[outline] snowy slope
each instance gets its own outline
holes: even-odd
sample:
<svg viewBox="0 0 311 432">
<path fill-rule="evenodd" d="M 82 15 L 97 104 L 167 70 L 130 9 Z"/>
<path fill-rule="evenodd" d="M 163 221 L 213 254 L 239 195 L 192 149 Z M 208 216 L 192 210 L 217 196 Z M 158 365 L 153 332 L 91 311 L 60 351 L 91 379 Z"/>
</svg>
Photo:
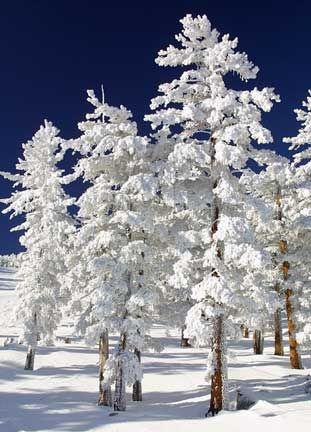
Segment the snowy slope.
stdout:
<svg viewBox="0 0 311 432">
<path fill-rule="evenodd" d="M 311 430 L 311 395 L 305 393 L 304 386 L 310 370 L 294 371 L 288 368 L 288 358 L 273 357 L 271 340 L 267 340 L 264 356 L 253 356 L 251 348 L 251 340 L 244 339 L 231 345 L 236 358 L 231 362 L 230 375 L 232 388 L 240 387 L 241 391 L 253 400 L 259 401 L 249 411 L 225 412 L 214 418 L 203 418 L 207 408 L 208 388 L 204 383 L 205 353 L 203 349 L 179 349 L 177 334 L 167 337 L 162 326 L 156 326 L 153 333 L 165 343 L 165 351 L 159 354 L 149 353 L 144 356 L 145 375 L 143 383 L 144 399 L 142 403 L 129 403 L 127 412 L 112 417 L 109 409 L 96 407 L 97 393 L 97 351 L 80 343 L 66 344 L 59 342 L 57 347 L 40 347 L 36 360 L 36 370 L 32 372 L 23 370 L 26 348 L 14 343 L 0 349 L 0 432 L 45 431 L 78 432 L 82 431 L 105 432 L 181 432 L 190 431 L 229 432 L 288 431 L 306 432 Z M 18 334 L 10 315 L 14 302 L 14 270 L 0 269 L 0 331 L 1 345 L 7 336 L 13 337 Z"/>
</svg>

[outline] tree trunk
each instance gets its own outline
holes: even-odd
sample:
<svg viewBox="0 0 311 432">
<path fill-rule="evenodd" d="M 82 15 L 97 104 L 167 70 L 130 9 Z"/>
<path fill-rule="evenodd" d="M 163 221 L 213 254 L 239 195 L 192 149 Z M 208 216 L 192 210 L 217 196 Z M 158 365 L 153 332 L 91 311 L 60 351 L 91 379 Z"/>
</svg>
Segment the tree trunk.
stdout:
<svg viewBox="0 0 311 432">
<path fill-rule="evenodd" d="M 249 328 L 247 326 L 243 326 L 243 337 L 245 338 L 249 338 Z"/>
<path fill-rule="evenodd" d="M 180 345 L 182 348 L 186 348 L 191 347 L 190 342 L 189 344 L 189 339 L 184 337 L 184 332 L 186 328 L 186 327 L 184 324 L 181 329 L 181 340 Z"/>
<path fill-rule="evenodd" d="M 290 351 L 290 360 L 291 368 L 296 369 L 302 369 L 302 365 L 300 356 L 298 350 L 298 344 L 296 338 L 296 332 L 297 328 L 293 312 L 292 298 L 293 292 L 291 289 L 286 289 L 285 294 L 285 303 L 287 316 L 288 330 L 289 343 Z M 289 271 L 290 265 L 288 261 L 284 261 L 282 265 L 282 269 L 283 275 L 284 280 L 287 281 L 289 277 Z M 280 250 L 282 246 L 285 252 L 287 250 L 287 243 L 284 241 L 280 243 Z"/>
<path fill-rule="evenodd" d="M 302 365 L 300 356 L 298 350 L 298 344 L 296 338 L 296 333 L 297 327 L 294 316 L 293 312 L 292 297 L 293 293 L 292 289 L 286 289 L 285 294 L 285 303 L 287 316 L 288 332 L 290 352 L 290 364 L 293 369 L 302 369 Z M 289 273 L 290 263 L 287 261 L 283 261 L 281 270 L 283 275 L 283 281 L 288 281 L 289 277 Z M 281 196 L 281 191 L 279 186 L 277 193 L 276 201 L 278 208 L 278 220 L 282 221 Z M 288 245 L 286 240 L 282 239 L 279 242 L 279 251 L 285 255 L 288 251 Z"/>
<path fill-rule="evenodd" d="M 214 370 L 211 379 L 211 394 L 210 405 L 208 413 L 209 413 L 213 416 L 223 409 L 223 387 L 224 386 L 223 379 L 222 349 L 224 343 L 223 320 L 223 316 L 220 315 L 214 318 L 213 329 L 213 334 L 212 349 L 214 361 Z"/>
<path fill-rule="evenodd" d="M 126 411 L 126 386 L 124 373 L 123 366 L 123 354 L 125 350 L 126 346 L 126 334 L 121 334 L 116 363 L 116 371 L 115 388 L 114 407 L 114 411 Z"/>
<path fill-rule="evenodd" d="M 28 346 L 28 350 L 27 352 L 25 365 L 24 369 L 27 370 L 33 370 L 34 368 L 35 352 L 36 352 L 35 348 L 34 348 L 30 345 Z"/>
<path fill-rule="evenodd" d="M 254 354 L 263 354 L 264 343 L 264 339 L 263 334 L 261 330 L 254 330 L 253 339 L 253 344 Z"/>
<path fill-rule="evenodd" d="M 283 339 L 282 331 L 281 312 L 281 308 L 279 308 L 275 311 L 274 318 L 274 322 L 275 342 L 275 348 L 274 355 L 283 356 L 284 356 Z"/>
<path fill-rule="evenodd" d="M 290 351 L 290 360 L 291 368 L 296 369 L 303 369 L 302 365 L 301 358 L 298 351 L 298 344 L 296 338 L 296 326 L 294 321 L 293 312 L 292 299 L 291 301 L 292 293 L 292 289 L 287 289 L 285 293 L 286 305 L 288 328 L 289 343 Z"/>
<path fill-rule="evenodd" d="M 132 401 L 142 401 L 142 386 L 141 381 L 138 381 L 137 379 L 133 385 Z M 140 364 L 141 362 L 141 353 L 139 350 L 135 349 L 135 354 L 137 357 Z"/>
<path fill-rule="evenodd" d="M 108 330 L 102 332 L 99 339 L 99 391 L 98 406 L 112 406 L 111 394 L 111 390 L 110 386 L 104 387 L 103 380 L 104 382 L 104 370 L 106 362 L 109 356 L 109 345 Z"/>
<path fill-rule="evenodd" d="M 281 308 L 277 308 L 274 314 L 274 344 L 275 346 L 274 355 L 284 356 L 283 338 L 282 331 L 282 310 Z M 279 298 L 280 298 L 280 291 L 281 293 L 280 284 L 276 283 L 274 288 Z"/>
<path fill-rule="evenodd" d="M 33 370 L 34 368 L 34 363 L 37 344 L 40 339 L 40 336 L 37 330 L 37 313 L 34 313 L 33 320 L 34 326 L 33 330 L 31 343 L 29 343 L 26 358 L 24 370 Z"/>
<path fill-rule="evenodd" d="M 224 381 L 226 381 L 226 376 L 224 376 L 223 359 L 223 349 L 226 343 L 224 331 L 224 316 L 221 314 L 214 316 L 213 321 L 212 351 L 214 363 L 214 369 L 211 378 L 211 396 L 208 414 L 214 415 L 223 409 L 224 389 Z M 211 147 L 211 175 L 213 178 L 213 198 L 211 208 L 211 237 L 216 247 L 216 254 L 219 259 L 222 260 L 222 254 L 221 245 L 218 240 L 215 240 L 215 234 L 217 233 L 220 214 L 220 203 L 215 192 L 219 182 L 219 173 L 214 177 L 215 150 L 216 138 L 211 137 L 210 141 Z M 219 275 L 216 269 L 212 269 L 212 276 L 219 278 Z M 214 307 L 222 306 L 214 304 Z"/>
</svg>

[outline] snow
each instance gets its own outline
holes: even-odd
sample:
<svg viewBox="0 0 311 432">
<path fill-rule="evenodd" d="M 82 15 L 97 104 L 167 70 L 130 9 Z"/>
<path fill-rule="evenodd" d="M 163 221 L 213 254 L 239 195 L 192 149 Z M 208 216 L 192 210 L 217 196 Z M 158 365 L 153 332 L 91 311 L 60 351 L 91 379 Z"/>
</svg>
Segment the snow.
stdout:
<svg viewBox="0 0 311 432">
<path fill-rule="evenodd" d="M 144 373 L 143 386 L 143 403 L 131 402 L 128 393 L 128 411 L 114 415 L 110 409 L 97 406 L 97 350 L 86 346 L 76 339 L 70 345 L 58 340 L 56 347 L 39 347 L 34 372 L 23 370 L 26 351 L 24 346 L 13 343 L 3 346 L 4 341 L 9 337 L 17 338 L 19 332 L 10 316 L 15 300 L 14 294 L 15 270 L 0 268 L 0 428 L 0 432 L 59 432 L 102 432 L 184 432 L 188 431 L 203 432 L 240 432 L 259 431 L 306 432 L 310 430 L 311 418 L 311 395 L 305 391 L 311 369 L 291 370 L 289 366 L 287 345 L 285 358 L 272 356 L 273 348 L 271 338 L 266 337 L 264 355 L 258 356 L 252 354 L 252 339 L 242 339 L 231 344 L 230 349 L 234 355 L 229 366 L 229 384 L 233 394 L 238 386 L 241 393 L 256 403 L 249 410 L 224 412 L 213 418 L 204 418 L 208 403 L 208 385 L 204 382 L 206 359 L 206 349 L 179 348 L 178 333 L 172 330 L 169 337 L 165 335 L 165 329 L 159 324 L 152 329 L 152 335 L 166 346 L 162 353 L 148 353 L 143 356 Z M 64 325 L 60 330 L 61 334 L 70 334 L 70 329 Z M 310 368 L 311 358 L 306 356 L 303 363 Z"/>
</svg>

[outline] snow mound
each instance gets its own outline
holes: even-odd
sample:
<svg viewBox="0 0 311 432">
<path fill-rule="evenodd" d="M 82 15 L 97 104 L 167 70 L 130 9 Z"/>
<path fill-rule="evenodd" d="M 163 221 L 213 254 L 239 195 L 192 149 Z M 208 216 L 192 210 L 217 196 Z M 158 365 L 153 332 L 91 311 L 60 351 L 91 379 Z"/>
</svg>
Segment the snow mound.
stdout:
<svg viewBox="0 0 311 432">
<path fill-rule="evenodd" d="M 284 411 L 280 409 L 279 405 L 272 404 L 268 402 L 263 400 L 259 400 L 256 404 L 252 406 L 249 410 L 250 411 L 264 417 L 272 417 L 284 414 Z"/>
</svg>

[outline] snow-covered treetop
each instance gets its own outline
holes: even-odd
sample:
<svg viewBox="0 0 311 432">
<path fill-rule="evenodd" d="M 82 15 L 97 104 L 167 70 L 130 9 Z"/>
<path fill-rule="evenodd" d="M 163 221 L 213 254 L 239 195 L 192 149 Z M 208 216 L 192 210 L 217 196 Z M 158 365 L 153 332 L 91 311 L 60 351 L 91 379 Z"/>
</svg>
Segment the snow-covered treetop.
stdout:
<svg viewBox="0 0 311 432">
<path fill-rule="evenodd" d="M 176 40 L 181 44 L 182 48 L 177 48 L 171 45 L 165 50 L 160 51 L 156 63 L 162 66 L 174 66 L 195 64 L 207 67 L 212 71 L 224 75 L 230 71 L 235 72 L 244 80 L 255 78 L 259 69 L 251 63 L 245 53 L 236 53 L 235 49 L 238 43 L 238 39 L 230 40 L 228 34 L 224 35 L 220 41 L 220 35 L 217 30 L 211 28 L 211 24 L 206 15 L 198 16 L 194 18 L 189 14 L 179 21 L 183 26 L 182 33 L 175 36 Z"/>
<path fill-rule="evenodd" d="M 179 78 L 159 86 L 159 92 L 163 94 L 154 98 L 151 103 L 151 108 L 158 111 L 154 114 L 146 116 L 154 129 L 162 125 L 163 129 L 172 127 L 177 124 L 182 126 L 183 130 L 179 138 L 199 137 L 200 132 L 209 134 L 217 140 L 216 149 L 216 159 L 237 169 L 244 165 L 250 156 L 263 165 L 271 155 L 258 152 L 250 146 L 251 139 L 260 144 L 272 142 L 271 132 L 261 125 L 261 111 L 268 112 L 272 109 L 273 101 L 279 101 L 279 97 L 274 92 L 272 88 L 256 89 L 240 91 L 227 88 L 223 77 L 229 73 L 237 73 L 242 80 L 255 79 L 259 69 L 248 60 L 247 54 L 236 51 L 238 39 L 230 40 L 228 35 L 221 36 L 215 29 L 211 30 L 211 25 L 206 16 L 199 16 L 195 18 L 188 14 L 181 22 L 183 26 L 182 33 L 176 36 L 176 40 L 180 43 L 181 47 L 170 46 L 165 50 L 160 51 L 156 61 L 160 66 L 191 66 L 181 74 Z"/>
<path fill-rule="evenodd" d="M 23 144 L 23 158 L 19 158 L 16 168 L 18 172 L 14 174 L 3 172 L 0 173 L 3 177 L 14 182 L 14 187 L 19 189 L 9 198 L 0 201 L 9 205 L 2 213 L 7 213 L 12 212 L 11 218 L 20 214 L 33 212 L 46 214 L 46 204 L 57 206 L 63 209 L 73 204 L 75 200 L 66 196 L 60 185 L 68 183 L 68 179 L 63 175 L 63 171 L 56 166 L 62 160 L 64 153 L 61 147 L 62 139 L 58 136 L 59 130 L 50 122 L 45 119 L 44 123 L 35 134 L 32 139 Z M 20 227 L 25 229 L 25 224 Z"/>
<path fill-rule="evenodd" d="M 112 181 L 115 179 L 117 181 L 121 180 L 123 173 L 136 169 L 139 161 L 146 150 L 147 139 L 137 136 L 137 126 L 135 122 L 131 120 L 132 114 L 125 106 L 113 107 L 102 101 L 97 98 L 93 90 L 88 90 L 88 101 L 94 106 L 94 112 L 86 115 L 86 121 L 80 122 L 78 126 L 83 134 L 79 139 L 74 141 L 73 148 L 79 152 L 82 156 L 88 156 L 83 158 L 76 167 L 78 174 L 83 176 L 84 180 L 88 180 L 92 182 L 99 176 L 103 174 Z"/>
</svg>

